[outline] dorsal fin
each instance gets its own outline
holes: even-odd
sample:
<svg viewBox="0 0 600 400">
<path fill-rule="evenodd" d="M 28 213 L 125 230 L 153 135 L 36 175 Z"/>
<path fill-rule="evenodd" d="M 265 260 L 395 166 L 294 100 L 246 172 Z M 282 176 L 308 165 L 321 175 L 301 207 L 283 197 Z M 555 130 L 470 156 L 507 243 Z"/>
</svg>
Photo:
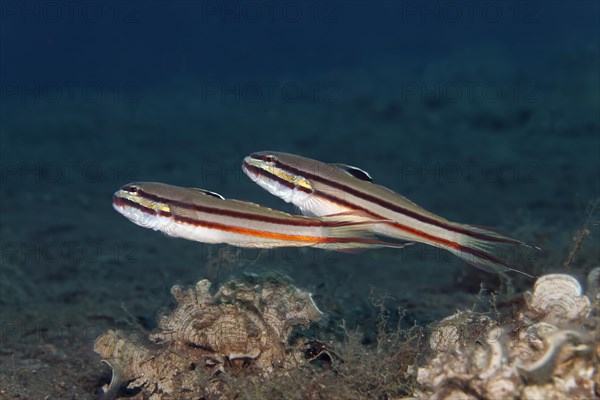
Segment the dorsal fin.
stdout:
<svg viewBox="0 0 600 400">
<path fill-rule="evenodd" d="M 331 165 L 358 179 L 369 182 L 372 182 L 372 178 L 369 173 L 357 167 L 339 163 L 335 163 Z"/>
<path fill-rule="evenodd" d="M 222 195 L 218 194 L 218 193 L 203 189 L 197 188 L 188 188 L 191 190 L 197 191 L 210 196 L 221 199 L 221 200 L 225 200 L 225 199 Z"/>
</svg>

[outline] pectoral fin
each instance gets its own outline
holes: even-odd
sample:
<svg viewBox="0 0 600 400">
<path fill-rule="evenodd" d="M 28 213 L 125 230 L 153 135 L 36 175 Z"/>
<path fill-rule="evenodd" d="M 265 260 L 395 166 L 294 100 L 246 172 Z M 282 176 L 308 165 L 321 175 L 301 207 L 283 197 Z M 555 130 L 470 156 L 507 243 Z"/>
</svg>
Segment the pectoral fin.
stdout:
<svg viewBox="0 0 600 400">
<path fill-rule="evenodd" d="M 327 230 L 330 237 L 340 238 L 340 242 L 328 244 L 327 248 L 338 251 L 347 252 L 354 252 L 365 249 L 388 247 L 397 248 L 401 248 L 414 244 L 411 242 L 406 242 L 395 240 L 382 240 L 375 235 L 374 225 L 387 222 L 383 220 L 378 220 L 353 213 L 345 212 L 318 218 L 330 224 Z"/>
</svg>

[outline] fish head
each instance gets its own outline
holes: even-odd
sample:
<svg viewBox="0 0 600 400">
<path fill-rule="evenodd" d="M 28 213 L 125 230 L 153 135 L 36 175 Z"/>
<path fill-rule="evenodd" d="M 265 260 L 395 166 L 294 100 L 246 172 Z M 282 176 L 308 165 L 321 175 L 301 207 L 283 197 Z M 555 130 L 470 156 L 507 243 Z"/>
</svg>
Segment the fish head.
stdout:
<svg viewBox="0 0 600 400">
<path fill-rule="evenodd" d="M 309 178 L 305 176 L 304 171 L 298 167 L 302 160 L 312 161 L 301 157 L 285 153 L 266 151 L 254 153 L 244 158 L 242 168 L 248 177 L 254 182 L 270 193 L 288 202 L 297 205 L 304 203 L 314 192 L 313 186 Z"/>
<path fill-rule="evenodd" d="M 169 206 L 163 199 L 160 194 L 167 189 L 164 184 L 156 183 L 131 183 L 123 186 L 113 194 L 113 208 L 132 222 L 143 227 L 157 230 L 162 227 L 164 221 L 164 217 L 169 218 L 173 215 Z"/>
</svg>

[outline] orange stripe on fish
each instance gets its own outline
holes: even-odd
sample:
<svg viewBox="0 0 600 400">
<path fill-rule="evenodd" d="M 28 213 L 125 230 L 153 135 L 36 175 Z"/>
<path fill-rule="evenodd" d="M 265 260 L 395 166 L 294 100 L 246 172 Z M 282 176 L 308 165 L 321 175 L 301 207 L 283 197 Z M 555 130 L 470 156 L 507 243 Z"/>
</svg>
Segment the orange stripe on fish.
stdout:
<svg viewBox="0 0 600 400">
<path fill-rule="evenodd" d="M 159 183 L 136 183 L 123 186 L 113 197 L 113 208 L 138 225 L 163 232 L 169 235 L 206 243 L 226 243 L 242 247 L 295 247 L 312 246 L 338 250 L 384 247 L 402 247 L 406 244 L 386 242 L 375 239 L 370 230 L 361 226 L 373 224 L 373 221 L 351 215 L 316 218 L 297 216 L 260 206 L 256 204 L 237 200 L 228 200 L 215 193 L 201 189 L 185 188 Z"/>
<path fill-rule="evenodd" d="M 386 221 L 370 226 L 376 233 L 397 239 L 421 242 L 449 250 L 468 262 L 480 268 L 490 271 L 514 270 L 523 273 L 505 261 L 498 258 L 491 253 L 501 244 L 526 244 L 520 241 L 492 231 L 468 225 L 451 222 L 422 208 L 411 201 L 385 187 L 371 183 L 371 175 L 354 167 L 337 164 L 329 164 L 291 154 L 274 152 L 261 152 L 252 154 L 244 159 L 243 166 L 244 172 L 256 183 L 271 193 L 297 206 L 304 214 L 319 216 L 344 213 L 366 215 L 375 220 Z"/>
</svg>

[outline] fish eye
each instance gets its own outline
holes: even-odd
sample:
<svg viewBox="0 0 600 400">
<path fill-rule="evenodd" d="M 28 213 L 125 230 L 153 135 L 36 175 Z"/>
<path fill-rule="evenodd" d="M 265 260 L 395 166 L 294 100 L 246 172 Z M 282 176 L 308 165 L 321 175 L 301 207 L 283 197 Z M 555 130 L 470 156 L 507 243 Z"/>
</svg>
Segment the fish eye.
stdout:
<svg viewBox="0 0 600 400">
<path fill-rule="evenodd" d="M 275 156 L 270 154 L 264 157 L 264 161 L 271 164 L 276 162 L 277 160 Z"/>
<path fill-rule="evenodd" d="M 136 194 L 138 191 L 138 187 L 135 185 L 127 185 L 123 187 L 122 190 L 126 191 L 132 194 Z"/>
</svg>

